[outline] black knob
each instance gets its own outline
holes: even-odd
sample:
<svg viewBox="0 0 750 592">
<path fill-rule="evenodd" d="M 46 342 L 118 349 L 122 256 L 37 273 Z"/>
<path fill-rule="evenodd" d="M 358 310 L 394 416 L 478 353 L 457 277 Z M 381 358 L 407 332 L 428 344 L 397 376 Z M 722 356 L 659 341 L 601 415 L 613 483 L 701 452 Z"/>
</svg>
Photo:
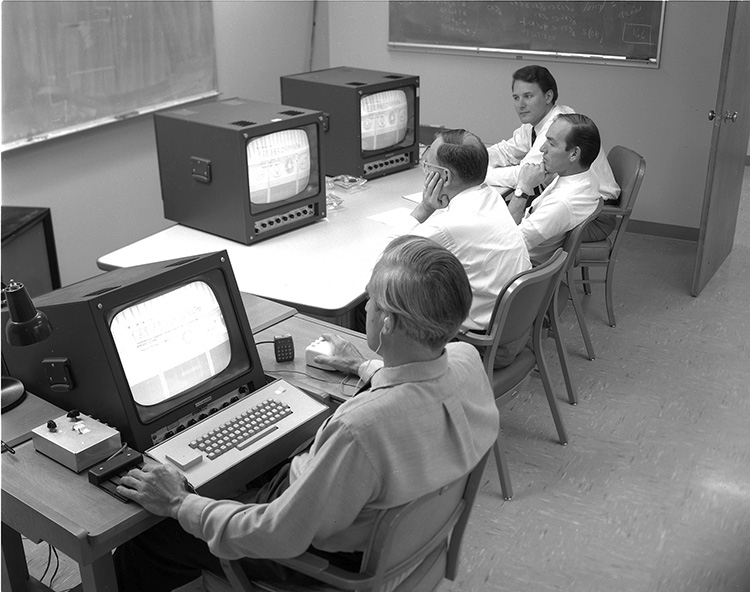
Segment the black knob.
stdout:
<svg viewBox="0 0 750 592">
<path fill-rule="evenodd" d="M 49 431 L 56 431 L 57 427 L 57 425 L 55 421 L 53 420 L 48 420 L 47 424 L 46 425 Z"/>
</svg>

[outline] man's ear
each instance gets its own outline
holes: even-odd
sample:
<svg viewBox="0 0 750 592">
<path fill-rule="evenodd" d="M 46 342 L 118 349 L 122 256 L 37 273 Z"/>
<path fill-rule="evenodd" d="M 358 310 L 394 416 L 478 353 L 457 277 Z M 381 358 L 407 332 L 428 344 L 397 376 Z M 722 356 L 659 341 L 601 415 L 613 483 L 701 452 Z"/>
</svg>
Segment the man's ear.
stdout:
<svg viewBox="0 0 750 592">
<path fill-rule="evenodd" d="M 575 146 L 571 152 L 570 153 L 570 161 L 573 162 L 580 160 L 581 154 L 581 150 L 579 146 Z"/>
<path fill-rule="evenodd" d="M 382 328 L 382 332 L 386 334 L 390 333 L 392 329 L 391 320 L 389 316 L 387 316 L 383 318 Z"/>
<path fill-rule="evenodd" d="M 552 103 L 554 99 L 554 94 L 553 90 L 549 89 L 545 94 L 545 103 L 548 104 L 552 104 Z"/>
</svg>

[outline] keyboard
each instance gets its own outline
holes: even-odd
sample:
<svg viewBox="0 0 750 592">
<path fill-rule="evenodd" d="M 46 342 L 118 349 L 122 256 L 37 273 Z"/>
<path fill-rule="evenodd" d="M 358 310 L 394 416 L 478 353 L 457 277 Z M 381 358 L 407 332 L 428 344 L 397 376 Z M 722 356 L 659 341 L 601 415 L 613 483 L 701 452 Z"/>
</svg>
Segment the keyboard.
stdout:
<svg viewBox="0 0 750 592">
<path fill-rule="evenodd" d="M 160 462 L 176 466 L 197 490 L 230 471 L 238 473 L 232 484 L 239 486 L 284 460 L 300 446 L 313 437 L 319 426 L 331 413 L 329 406 L 283 380 L 276 380 L 146 451 L 146 455 Z"/>
</svg>

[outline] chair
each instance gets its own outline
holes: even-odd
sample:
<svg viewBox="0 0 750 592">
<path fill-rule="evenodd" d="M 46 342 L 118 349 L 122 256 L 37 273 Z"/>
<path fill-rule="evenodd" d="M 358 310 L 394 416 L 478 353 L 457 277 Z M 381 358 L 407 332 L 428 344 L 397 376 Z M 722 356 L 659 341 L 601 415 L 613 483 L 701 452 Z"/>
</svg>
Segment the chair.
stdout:
<svg viewBox="0 0 750 592">
<path fill-rule="evenodd" d="M 311 590 L 356 590 L 364 592 L 432 592 L 445 577 L 453 581 L 457 574 L 461 543 L 489 455 L 489 450 L 472 471 L 460 479 L 418 499 L 392 509 L 383 510 L 379 513 L 369 545 L 365 552 L 360 572 L 349 572 L 331 565 L 324 558 L 309 552 L 291 559 L 277 559 L 279 563 L 306 574 L 322 582 L 321 587 L 314 587 L 264 582 L 251 582 L 242 568 L 242 562 L 222 560 L 222 566 L 234 592 L 261 590 L 276 592 Z"/>
<path fill-rule="evenodd" d="M 575 281 L 582 284 L 587 295 L 591 293 L 591 283 L 605 283 L 605 299 L 609 323 L 612 328 L 616 326 L 613 302 L 613 280 L 615 266 L 619 250 L 624 239 L 625 233 L 645 172 L 646 164 L 644 158 L 635 152 L 622 146 L 615 146 L 608 153 L 608 161 L 621 191 L 617 206 L 604 205 L 602 213 L 617 216 L 616 227 L 607 239 L 601 241 L 582 243 L 574 265 L 581 268 L 582 279 Z M 589 272 L 590 267 L 606 267 L 605 279 L 591 279 Z"/>
<path fill-rule="evenodd" d="M 575 288 L 577 282 L 573 277 L 574 265 L 582 244 L 583 233 L 589 223 L 599 215 L 603 209 L 603 202 L 600 198 L 597 207 L 583 222 L 568 232 L 567 236 L 563 245 L 563 249 L 569 256 L 566 264 L 565 277 L 565 283 L 568 288 L 569 295 L 573 305 L 589 359 L 594 360 L 595 354 L 592 342 L 586 324 L 580 299 Z M 567 369 L 567 354 L 559 354 L 564 362 L 563 371 L 567 385 L 570 379 Z M 559 318 L 560 311 L 559 306 L 559 293 L 553 300 L 554 317 Z"/>
<path fill-rule="evenodd" d="M 459 334 L 458 339 L 472 344 L 481 351 L 484 367 L 493 389 L 497 406 L 501 407 L 514 398 L 525 384 L 534 369 L 538 368 L 561 444 L 567 444 L 568 438 L 551 384 L 542 348 L 542 336 L 547 311 L 564 272 L 568 256 L 561 247 L 543 264 L 516 276 L 508 282 L 497 298 L 487 333 L 471 332 Z M 530 332 L 533 346 L 527 345 L 509 366 L 499 369 L 493 367 L 496 352 L 499 346 L 517 339 Z M 498 439 L 493 448 L 503 494 L 506 499 L 512 499 L 512 487 L 499 432 Z M 555 316 L 552 320 L 556 340 L 562 340 Z"/>
</svg>

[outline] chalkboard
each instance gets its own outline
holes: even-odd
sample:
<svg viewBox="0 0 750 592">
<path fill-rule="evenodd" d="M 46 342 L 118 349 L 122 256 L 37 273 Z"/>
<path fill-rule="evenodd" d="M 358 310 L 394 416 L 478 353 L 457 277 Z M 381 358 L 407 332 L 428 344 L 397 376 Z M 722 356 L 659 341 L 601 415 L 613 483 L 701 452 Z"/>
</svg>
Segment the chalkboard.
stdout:
<svg viewBox="0 0 750 592">
<path fill-rule="evenodd" d="M 620 1 L 598 2 L 574 1 L 536 1 L 532 2 L 510 1 L 413 1 L 389 0 L 389 45 L 390 49 L 484 53 L 507 57 L 535 56 L 540 57 L 632 63 L 655 67 L 658 63 L 665 1 Z"/>
<path fill-rule="evenodd" d="M 212 3 L 187 1 L 59 1 L 2 2 L 2 149 L 12 148 L 216 94 L 217 81 Z"/>
</svg>

